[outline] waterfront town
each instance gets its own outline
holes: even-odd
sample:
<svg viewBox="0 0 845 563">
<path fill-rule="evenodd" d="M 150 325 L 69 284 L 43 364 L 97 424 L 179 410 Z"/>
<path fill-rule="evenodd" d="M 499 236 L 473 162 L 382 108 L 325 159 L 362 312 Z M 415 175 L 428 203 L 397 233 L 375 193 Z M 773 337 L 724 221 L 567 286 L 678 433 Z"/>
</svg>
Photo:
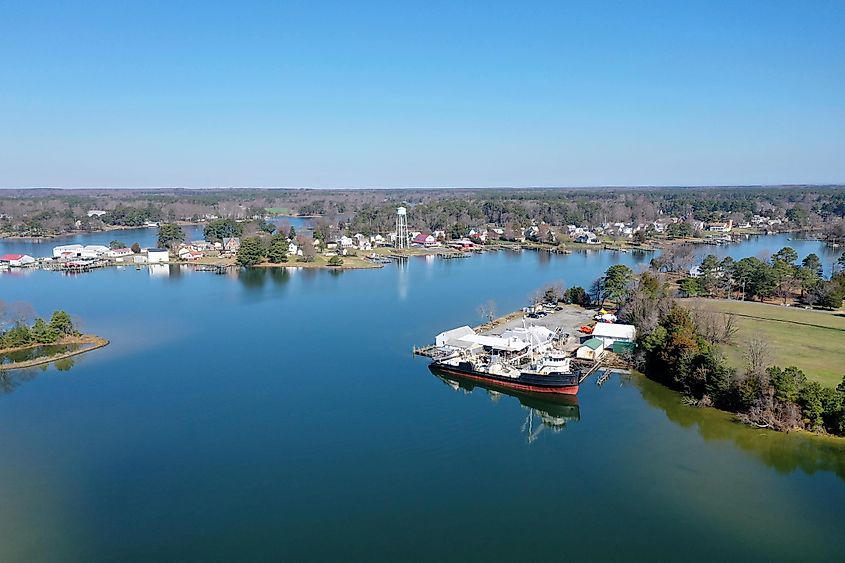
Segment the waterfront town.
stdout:
<svg viewBox="0 0 845 563">
<path fill-rule="evenodd" d="M 668 216 L 649 221 L 622 221 L 573 224 L 551 224 L 544 221 L 524 220 L 523 226 L 511 221 L 504 223 L 483 222 L 470 226 L 453 225 L 445 229 L 416 230 L 427 221 L 417 216 L 414 207 L 399 206 L 392 230 L 382 221 L 379 225 L 356 218 L 308 217 L 309 225 L 299 232 L 291 228 L 285 217 L 269 214 L 274 208 L 254 209 L 250 218 L 221 218 L 216 215 L 185 217 L 173 222 L 145 221 L 137 228 L 159 230 L 157 246 L 146 247 L 120 240 L 123 233 L 131 236 L 136 230 L 113 230 L 115 238 L 110 244 L 56 244 L 48 256 L 34 256 L 23 253 L 0 254 L 0 268 L 35 268 L 79 272 L 112 265 L 182 263 L 220 267 L 266 265 L 343 267 L 345 259 L 347 267 L 375 267 L 407 254 L 432 253 L 451 258 L 465 253 L 506 248 L 538 249 L 564 253 L 579 249 L 605 249 L 623 252 L 635 250 L 648 251 L 678 243 L 723 245 L 753 234 L 805 231 L 808 226 L 800 213 L 770 214 L 746 213 L 743 219 L 728 218 L 738 215 L 725 213 L 717 220 L 704 221 L 692 215 Z M 84 215 L 101 222 L 109 220 L 114 211 L 90 209 Z M 831 228 L 820 236 L 829 236 L 831 245 L 838 247 L 841 238 Z M 186 241 L 184 226 L 202 234 L 203 238 Z M 16 235 L 16 240 L 51 240 L 30 236 Z M 254 243 L 241 253 L 242 238 Z M 3 215 L 7 225 L 12 217 Z"/>
</svg>

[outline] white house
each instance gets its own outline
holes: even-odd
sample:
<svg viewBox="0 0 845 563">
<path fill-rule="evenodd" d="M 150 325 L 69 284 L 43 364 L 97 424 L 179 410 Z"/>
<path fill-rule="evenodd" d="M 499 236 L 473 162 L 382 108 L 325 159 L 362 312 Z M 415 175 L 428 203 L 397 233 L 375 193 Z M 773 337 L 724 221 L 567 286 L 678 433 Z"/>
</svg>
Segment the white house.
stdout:
<svg viewBox="0 0 845 563">
<path fill-rule="evenodd" d="M 471 239 L 476 239 L 482 242 L 486 242 L 487 237 L 487 233 L 486 229 L 476 229 L 474 228 L 469 230 L 468 237 Z"/>
<path fill-rule="evenodd" d="M 132 255 L 133 253 L 130 248 L 118 248 L 116 249 L 110 249 L 106 254 L 107 257 L 113 259 L 124 258 Z"/>
<path fill-rule="evenodd" d="M 710 232 L 722 232 L 726 233 L 731 231 L 733 227 L 733 222 L 734 221 L 730 220 L 726 222 L 708 223 L 707 226 L 707 230 Z"/>
<path fill-rule="evenodd" d="M 35 260 L 32 256 L 24 254 L 7 254 L 0 256 L 0 263 L 5 263 L 12 267 L 24 267 L 33 264 Z"/>
<path fill-rule="evenodd" d="M 240 247 L 240 241 L 239 237 L 223 237 L 223 250 L 227 252 L 237 252 Z"/>
<path fill-rule="evenodd" d="M 367 251 L 372 249 L 372 244 L 370 238 L 360 233 L 356 233 L 353 237 L 356 247 L 361 250 Z"/>
<path fill-rule="evenodd" d="M 632 342 L 636 339 L 636 329 L 633 325 L 610 323 L 599 323 L 595 325 L 592 334 L 593 338 L 599 339 L 604 343 L 605 347 L 611 347 L 615 341 Z"/>
<path fill-rule="evenodd" d="M 598 240 L 596 235 L 590 231 L 585 233 L 581 234 L 576 237 L 575 241 L 579 243 L 590 244 L 598 244 Z"/>
<path fill-rule="evenodd" d="M 411 242 L 413 245 L 427 247 L 431 247 L 437 245 L 437 240 L 430 234 L 420 233 L 413 237 Z"/>
<path fill-rule="evenodd" d="M 181 245 L 177 252 L 177 255 L 180 260 L 189 261 L 193 261 L 203 257 L 203 253 L 199 251 L 194 250 L 190 247 L 186 245 Z"/>
<path fill-rule="evenodd" d="M 91 209 L 87 213 L 88 218 L 93 217 L 101 217 L 101 216 L 106 214 L 108 212 L 104 210 Z"/>
<path fill-rule="evenodd" d="M 149 264 L 164 263 L 169 262 L 169 253 L 167 249 L 151 248 L 147 250 L 147 261 Z"/>
<path fill-rule="evenodd" d="M 208 241 L 202 240 L 198 240 L 194 241 L 191 241 L 189 245 L 190 249 L 199 252 L 210 251 L 214 249 L 214 245 Z"/>
</svg>

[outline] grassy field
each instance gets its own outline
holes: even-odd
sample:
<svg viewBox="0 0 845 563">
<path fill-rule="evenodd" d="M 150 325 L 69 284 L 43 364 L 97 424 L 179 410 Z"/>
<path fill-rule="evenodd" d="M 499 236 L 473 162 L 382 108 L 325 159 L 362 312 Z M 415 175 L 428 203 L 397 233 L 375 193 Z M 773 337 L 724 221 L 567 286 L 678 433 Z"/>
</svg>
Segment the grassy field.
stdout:
<svg viewBox="0 0 845 563">
<path fill-rule="evenodd" d="M 845 313 L 814 311 L 797 308 L 757 303 L 734 301 L 695 299 L 688 301 L 691 306 L 735 314 L 740 329 L 733 344 L 724 347 L 726 358 L 732 366 L 742 369 L 745 364 L 743 357 L 743 343 L 752 337 L 760 337 L 768 342 L 771 360 L 774 364 L 784 367 L 793 365 L 804 371 L 809 378 L 827 386 L 837 386 L 845 374 Z"/>
</svg>

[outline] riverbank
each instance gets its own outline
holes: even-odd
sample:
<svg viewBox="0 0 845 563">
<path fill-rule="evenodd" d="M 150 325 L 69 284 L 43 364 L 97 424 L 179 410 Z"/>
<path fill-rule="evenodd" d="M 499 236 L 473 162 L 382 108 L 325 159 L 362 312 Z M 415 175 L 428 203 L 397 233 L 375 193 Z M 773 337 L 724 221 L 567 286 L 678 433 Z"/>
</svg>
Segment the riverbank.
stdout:
<svg viewBox="0 0 845 563">
<path fill-rule="evenodd" d="M 258 268 L 301 268 L 312 269 L 345 270 L 378 269 L 385 265 L 366 260 L 356 256 L 350 256 L 342 257 L 343 261 L 342 265 L 332 265 L 328 263 L 330 258 L 322 256 L 317 256 L 313 261 L 309 262 L 293 260 L 288 262 L 275 263 L 265 262 L 252 266 Z"/>
<path fill-rule="evenodd" d="M 0 371 L 28 368 L 50 363 L 68 358 L 107 346 L 111 341 L 95 335 L 81 335 L 75 336 L 65 337 L 50 345 L 59 346 L 71 346 L 78 345 L 82 347 L 80 348 L 59 353 L 6 364 L 0 364 Z M 33 349 L 46 345 L 42 344 L 34 344 L 25 346 L 0 350 L 0 354 L 5 354 L 24 351 Z"/>
</svg>

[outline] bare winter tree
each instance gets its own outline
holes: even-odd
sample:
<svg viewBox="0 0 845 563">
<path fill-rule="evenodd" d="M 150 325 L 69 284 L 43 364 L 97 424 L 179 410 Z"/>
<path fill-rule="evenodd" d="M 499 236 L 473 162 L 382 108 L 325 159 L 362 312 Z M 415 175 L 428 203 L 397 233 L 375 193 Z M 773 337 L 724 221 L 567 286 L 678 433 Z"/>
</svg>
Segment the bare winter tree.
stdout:
<svg viewBox="0 0 845 563">
<path fill-rule="evenodd" d="M 736 319 L 734 314 L 711 311 L 701 308 L 692 308 L 691 312 L 701 334 L 710 344 L 722 344 L 731 342 L 739 329 L 736 323 Z"/>
<path fill-rule="evenodd" d="M 529 303 L 532 308 L 536 308 L 543 303 L 545 297 L 545 293 L 542 289 L 538 289 L 529 295 Z"/>
<path fill-rule="evenodd" d="M 760 374 L 764 373 L 770 362 L 770 353 L 767 341 L 758 337 L 754 337 L 748 343 L 744 355 L 747 367 L 748 374 Z"/>
<path fill-rule="evenodd" d="M 17 302 L 5 303 L 0 300 L 0 328 L 7 325 L 12 325 L 29 321 L 35 317 L 35 311 L 32 305 L 26 302 Z"/>
<path fill-rule="evenodd" d="M 495 317 L 496 304 L 493 300 L 489 300 L 478 307 L 478 312 L 480 317 L 489 323 L 492 322 Z"/>
</svg>

